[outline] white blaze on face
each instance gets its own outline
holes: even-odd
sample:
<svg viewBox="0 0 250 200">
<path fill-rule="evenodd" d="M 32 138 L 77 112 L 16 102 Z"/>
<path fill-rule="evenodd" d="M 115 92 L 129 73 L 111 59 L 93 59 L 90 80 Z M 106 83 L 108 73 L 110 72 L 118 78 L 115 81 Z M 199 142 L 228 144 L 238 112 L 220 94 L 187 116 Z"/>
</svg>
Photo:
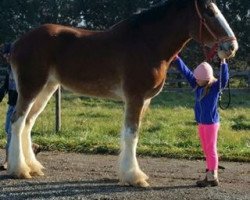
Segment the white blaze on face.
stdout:
<svg viewBox="0 0 250 200">
<path fill-rule="evenodd" d="M 218 51 L 218 55 L 221 59 L 224 58 L 228 58 L 233 57 L 238 49 L 238 44 L 237 40 L 229 40 L 221 43 Z M 233 32 L 225 18 L 222 14 L 220 10 L 218 8 L 214 3 L 211 3 L 211 7 L 212 6 L 215 13 L 215 17 L 218 21 L 222 27 L 223 27 L 227 34 L 227 36 L 225 37 L 231 38 L 235 38 L 235 36 Z"/>
<path fill-rule="evenodd" d="M 235 37 L 235 36 L 233 32 L 225 18 L 221 12 L 218 8 L 216 4 L 212 3 L 211 4 L 211 5 L 213 8 L 215 12 L 215 16 L 218 20 L 222 26 L 223 26 L 226 31 L 228 35 L 228 37 Z"/>
</svg>

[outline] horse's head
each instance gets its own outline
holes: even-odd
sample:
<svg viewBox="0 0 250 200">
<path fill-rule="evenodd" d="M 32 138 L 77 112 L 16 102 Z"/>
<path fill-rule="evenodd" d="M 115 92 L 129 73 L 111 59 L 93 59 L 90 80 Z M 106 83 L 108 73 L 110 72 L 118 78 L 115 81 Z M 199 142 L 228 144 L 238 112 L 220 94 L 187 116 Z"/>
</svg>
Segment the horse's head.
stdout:
<svg viewBox="0 0 250 200">
<path fill-rule="evenodd" d="M 216 44 L 218 47 L 218 55 L 221 59 L 233 57 L 238 49 L 238 44 L 235 36 L 233 32 L 228 23 L 217 6 L 214 0 L 194 0 L 193 13 L 191 18 L 190 29 L 190 34 L 192 38 L 198 41 L 207 46 L 211 47 Z"/>
</svg>

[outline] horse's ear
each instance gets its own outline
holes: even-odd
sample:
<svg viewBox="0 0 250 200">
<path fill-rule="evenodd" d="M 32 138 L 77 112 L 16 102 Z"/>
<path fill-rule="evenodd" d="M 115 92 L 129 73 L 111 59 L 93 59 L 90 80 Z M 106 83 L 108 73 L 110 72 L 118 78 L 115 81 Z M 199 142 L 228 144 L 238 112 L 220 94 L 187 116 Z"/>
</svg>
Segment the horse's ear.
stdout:
<svg viewBox="0 0 250 200">
<path fill-rule="evenodd" d="M 212 3 L 216 4 L 216 0 L 197 0 L 197 1 L 201 8 L 205 8 L 205 9 Z"/>
<path fill-rule="evenodd" d="M 212 3 L 217 4 L 216 0 L 212 0 L 208 3 Z"/>
<path fill-rule="evenodd" d="M 208 4 L 212 3 L 217 4 L 216 1 L 217 0 L 211 0 L 207 2 L 209 3 Z"/>
</svg>

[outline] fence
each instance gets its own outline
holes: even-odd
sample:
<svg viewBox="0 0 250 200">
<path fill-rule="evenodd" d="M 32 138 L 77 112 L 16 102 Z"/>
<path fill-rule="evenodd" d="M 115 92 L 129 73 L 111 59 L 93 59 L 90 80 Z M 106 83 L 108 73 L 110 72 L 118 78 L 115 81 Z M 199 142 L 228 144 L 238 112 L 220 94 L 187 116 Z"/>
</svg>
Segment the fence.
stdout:
<svg viewBox="0 0 250 200">
<path fill-rule="evenodd" d="M 167 78 L 166 85 L 167 88 L 171 88 L 176 89 L 185 87 L 187 85 L 186 80 L 180 73 L 180 72 L 174 69 L 170 69 L 167 74 Z M 250 70 L 246 71 L 242 71 L 230 70 L 230 80 L 236 79 L 243 80 L 244 80 L 244 82 L 243 87 L 249 89 L 250 89 Z M 217 77 L 219 76 L 219 71 L 216 71 L 214 72 Z"/>
<path fill-rule="evenodd" d="M 170 69 L 168 72 L 167 76 L 168 76 L 166 83 L 166 85 L 168 88 L 172 88 L 176 89 L 181 88 L 185 86 L 186 80 L 178 71 L 174 69 Z M 245 87 L 248 89 L 250 89 L 250 70 L 246 71 L 242 71 L 230 70 L 230 78 L 232 79 L 237 78 L 246 80 L 245 81 Z M 1 66 L 0 71 L 0 83 L 3 81 L 6 73 L 6 68 L 2 68 Z M 220 73 L 217 71 L 215 71 L 215 74 L 217 75 Z"/>
</svg>

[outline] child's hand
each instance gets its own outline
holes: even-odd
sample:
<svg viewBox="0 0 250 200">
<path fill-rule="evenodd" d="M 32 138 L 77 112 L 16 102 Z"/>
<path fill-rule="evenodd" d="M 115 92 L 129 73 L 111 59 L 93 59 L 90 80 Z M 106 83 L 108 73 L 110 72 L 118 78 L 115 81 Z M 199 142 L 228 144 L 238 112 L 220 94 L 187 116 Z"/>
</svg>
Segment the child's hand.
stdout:
<svg viewBox="0 0 250 200">
<path fill-rule="evenodd" d="M 172 61 L 174 61 L 178 59 L 179 58 L 178 54 L 176 54 L 173 59 Z"/>
</svg>

